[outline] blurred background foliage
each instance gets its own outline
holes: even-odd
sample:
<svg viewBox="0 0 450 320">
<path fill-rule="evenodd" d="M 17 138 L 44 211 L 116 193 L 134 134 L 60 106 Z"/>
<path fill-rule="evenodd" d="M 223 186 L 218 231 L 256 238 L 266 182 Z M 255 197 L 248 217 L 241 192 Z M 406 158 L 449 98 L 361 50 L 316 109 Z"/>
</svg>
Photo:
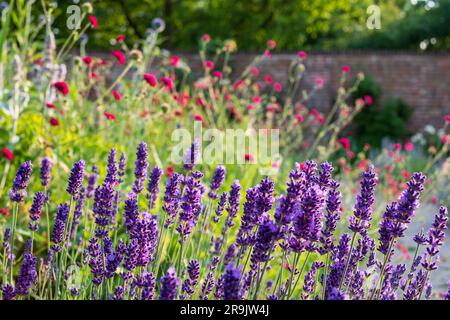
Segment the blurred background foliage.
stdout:
<svg viewBox="0 0 450 320">
<path fill-rule="evenodd" d="M 170 49 L 196 50 L 200 36 L 208 32 L 214 39 L 222 40 L 231 38 L 237 41 L 240 50 L 254 51 L 264 47 L 267 39 L 275 39 L 278 44 L 277 50 L 296 50 L 300 49 L 315 50 L 373 49 L 445 50 L 450 48 L 450 0 L 387 0 L 381 1 L 365 0 L 192 0 L 92 0 L 99 23 L 99 30 L 91 35 L 90 47 L 108 48 L 111 40 L 119 34 L 125 34 L 129 44 L 143 38 L 154 17 L 162 17 L 165 21 L 164 46 Z M 59 39 L 70 33 L 66 26 L 67 7 L 72 4 L 82 4 L 83 1 L 65 1 L 57 0 L 58 9 L 54 27 L 60 34 Z M 366 25 L 368 15 L 367 8 L 375 3 L 381 10 L 381 29 L 369 30 Z M 40 10 L 39 6 L 35 6 L 35 10 Z"/>
</svg>

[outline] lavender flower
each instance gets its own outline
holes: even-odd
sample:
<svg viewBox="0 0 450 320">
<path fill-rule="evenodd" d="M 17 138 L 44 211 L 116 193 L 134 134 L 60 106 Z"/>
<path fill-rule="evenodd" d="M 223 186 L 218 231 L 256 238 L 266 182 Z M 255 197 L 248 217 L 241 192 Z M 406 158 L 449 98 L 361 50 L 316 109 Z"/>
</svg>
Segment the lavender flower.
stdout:
<svg viewBox="0 0 450 320">
<path fill-rule="evenodd" d="M 62 204 L 58 206 L 58 207 L 53 228 L 51 239 L 54 244 L 51 248 L 55 251 L 59 251 L 61 248 L 61 243 L 63 240 L 65 228 L 66 223 L 69 215 L 69 211 L 70 209 L 68 204 Z"/>
<path fill-rule="evenodd" d="M 176 229 L 179 233 L 181 237 L 179 242 L 184 242 L 192 231 L 195 225 L 197 216 L 201 209 L 202 205 L 202 195 L 201 190 L 199 187 L 199 182 L 189 175 L 185 180 L 185 184 L 184 193 L 182 200 L 181 209 L 179 217 L 179 224 Z"/>
<path fill-rule="evenodd" d="M 332 248 L 334 240 L 333 234 L 336 229 L 337 222 L 340 218 L 341 194 L 338 190 L 339 186 L 339 183 L 333 180 L 328 183 L 329 189 L 327 193 L 326 203 L 325 226 L 321 233 L 320 240 L 322 244 L 323 248 L 322 254 L 329 252 Z"/>
<path fill-rule="evenodd" d="M 121 183 L 125 180 L 123 180 L 126 173 L 127 158 L 125 154 L 126 153 L 121 153 L 121 157 L 120 158 L 118 170 L 119 182 Z"/>
<path fill-rule="evenodd" d="M 224 166 L 218 166 L 216 169 L 214 174 L 211 180 L 210 189 L 208 195 L 210 199 L 217 199 L 217 191 L 222 185 L 224 181 L 226 173 L 226 170 Z"/>
<path fill-rule="evenodd" d="M 148 192 L 146 196 L 148 200 L 148 210 L 149 210 L 153 208 L 159 192 L 159 182 L 163 171 L 159 168 L 155 166 L 150 174 L 148 181 L 147 190 Z"/>
<path fill-rule="evenodd" d="M 3 286 L 2 291 L 2 299 L 5 300 L 12 300 L 15 298 L 16 294 L 15 290 L 13 286 L 9 284 L 7 284 Z"/>
<path fill-rule="evenodd" d="M 439 212 L 436 216 L 431 228 L 429 229 L 428 234 L 428 244 L 426 250 L 426 257 L 422 263 L 422 266 L 428 271 L 436 270 L 438 266 L 439 261 L 439 257 L 440 247 L 442 246 L 445 239 L 445 230 L 447 229 L 448 215 L 447 207 L 441 206 Z"/>
<path fill-rule="evenodd" d="M 156 279 L 153 273 L 149 272 L 143 272 L 143 273 L 140 277 L 140 287 L 142 288 L 142 292 L 141 299 L 144 300 L 153 300 L 154 298 L 154 294 L 156 283 Z"/>
<path fill-rule="evenodd" d="M 377 181 L 377 177 L 374 171 L 374 167 L 370 165 L 369 169 L 361 174 L 361 179 L 360 183 L 361 189 L 360 194 L 358 194 L 356 203 L 354 209 L 353 215 L 349 219 L 350 226 L 349 228 L 356 233 L 359 233 L 363 236 L 367 234 L 367 230 L 370 228 L 370 222 L 372 218 L 372 207 L 375 200 L 374 194 Z"/>
<path fill-rule="evenodd" d="M 294 229 L 293 233 L 296 237 L 291 237 L 290 242 L 290 246 L 292 250 L 299 252 L 307 248 L 313 248 L 314 242 L 318 241 L 322 227 L 322 208 L 324 204 L 324 199 L 323 192 L 317 187 L 315 186 L 308 189 L 301 200 L 300 204 L 295 204 L 293 222 Z"/>
<path fill-rule="evenodd" d="M 13 182 L 13 185 L 10 191 L 10 197 L 12 201 L 17 202 L 22 202 L 27 194 L 26 190 L 32 171 L 32 165 L 31 161 L 27 161 L 22 163 L 17 172 Z"/>
<path fill-rule="evenodd" d="M 80 193 L 78 199 L 77 199 L 73 215 L 72 226 L 71 225 L 70 235 L 72 239 L 75 235 L 75 232 L 80 222 L 80 219 L 82 215 L 84 203 L 86 195 L 86 192 L 84 187 L 82 186 L 80 190 Z"/>
<path fill-rule="evenodd" d="M 201 291 L 200 295 L 199 296 L 200 300 L 208 300 L 208 297 L 212 290 L 215 284 L 213 272 L 208 272 L 208 273 L 202 284 Z"/>
<path fill-rule="evenodd" d="M 175 269 L 171 267 L 167 271 L 166 275 L 161 278 L 161 284 L 160 295 L 159 299 L 162 300 L 175 300 L 177 295 L 178 288 L 180 284 L 180 282 L 176 275 Z"/>
<path fill-rule="evenodd" d="M 93 276 L 92 281 L 95 285 L 99 286 L 103 282 L 104 274 L 104 264 L 103 255 L 101 251 L 100 246 L 98 242 L 98 239 L 94 237 L 89 240 L 88 250 L 90 255 L 89 264 L 90 269 Z"/>
<path fill-rule="evenodd" d="M 135 180 L 133 183 L 133 192 L 138 195 L 140 193 L 141 193 L 144 187 L 144 183 L 147 176 L 148 161 L 147 163 L 148 153 L 147 144 L 143 141 L 139 144 L 136 156 L 137 158 L 135 164 Z"/>
<path fill-rule="evenodd" d="M 289 177 L 290 180 L 287 184 L 286 193 L 286 197 L 280 197 L 278 206 L 277 206 L 274 217 L 277 224 L 281 225 L 285 225 L 291 222 L 292 217 L 294 212 L 294 206 L 299 200 L 302 193 L 302 185 L 301 183 L 302 173 L 300 170 L 300 165 L 296 162 L 294 169 L 290 172 Z"/>
<path fill-rule="evenodd" d="M 274 242 L 277 238 L 279 233 L 279 229 L 274 222 L 267 218 L 260 224 L 257 232 L 256 239 L 251 258 L 252 263 L 256 264 L 260 262 L 264 262 L 269 259 Z"/>
<path fill-rule="evenodd" d="M 33 254 L 27 252 L 24 256 L 22 264 L 19 273 L 16 284 L 15 293 L 17 295 L 28 295 L 30 290 L 33 286 L 37 284 L 36 258 Z"/>
<path fill-rule="evenodd" d="M 234 269 L 233 263 L 230 263 L 227 268 L 223 277 L 223 300 L 240 300 L 241 298 L 240 294 L 241 286 L 240 282 L 241 282 L 242 273 L 240 269 Z"/>
<path fill-rule="evenodd" d="M 174 173 L 167 182 L 164 197 L 164 201 L 162 209 L 166 212 L 166 220 L 164 224 L 164 228 L 168 228 L 174 221 L 179 209 L 180 196 L 181 192 L 179 184 L 182 178 L 182 176 L 177 173 Z"/>
<path fill-rule="evenodd" d="M 225 208 L 227 202 L 228 194 L 225 192 L 223 192 L 220 197 L 219 200 L 219 201 L 215 210 L 215 215 L 213 219 L 214 222 L 217 223 L 219 222 Z"/>
<path fill-rule="evenodd" d="M 97 187 L 95 191 L 93 207 L 92 210 L 94 214 L 95 218 L 95 222 L 99 228 L 96 233 L 96 236 L 100 238 L 106 236 L 107 232 L 105 229 L 111 222 L 113 218 L 114 212 L 114 206 L 115 194 L 113 186 L 109 183 L 105 183 Z"/>
<path fill-rule="evenodd" d="M 46 195 L 42 192 L 37 192 L 34 197 L 32 205 L 30 209 L 30 218 L 29 229 L 32 231 L 37 231 L 38 227 L 38 222 L 40 218 L 42 210 L 44 204 L 46 199 Z"/>
<path fill-rule="evenodd" d="M 200 152 L 200 144 L 196 139 L 191 145 L 189 149 L 187 150 L 183 161 L 183 165 L 184 169 L 191 171 L 194 169 L 195 165 L 199 160 Z"/>
<path fill-rule="evenodd" d="M 89 175 L 88 180 L 87 194 L 86 197 L 89 198 L 89 199 L 94 197 L 94 193 L 95 191 L 98 178 L 98 167 L 94 165 L 92 168 L 92 173 Z"/>
<path fill-rule="evenodd" d="M 51 177 L 52 162 L 51 161 L 49 158 L 46 157 L 42 159 L 41 164 L 40 175 L 41 185 L 44 187 L 48 187 L 50 183 Z"/>
<path fill-rule="evenodd" d="M 107 172 L 106 177 L 104 181 L 105 185 L 107 183 L 113 185 L 111 186 L 115 186 L 119 181 L 118 177 L 117 158 L 116 160 L 117 154 L 116 149 L 112 148 L 108 156 L 107 163 Z"/>
<path fill-rule="evenodd" d="M 84 174 L 85 168 L 85 164 L 84 160 L 79 160 L 81 161 L 76 162 L 73 167 L 70 175 L 68 181 L 68 185 L 66 191 L 75 198 L 79 195 L 79 191 L 83 181 Z"/>
<path fill-rule="evenodd" d="M 238 180 L 235 180 L 235 181 L 231 187 L 231 189 L 229 193 L 228 201 L 228 205 L 226 209 L 227 213 L 228 211 L 228 216 L 226 221 L 226 225 L 227 227 L 231 227 L 234 225 L 233 220 L 236 216 L 238 212 L 239 208 L 240 200 L 240 193 L 241 187 Z"/>
</svg>

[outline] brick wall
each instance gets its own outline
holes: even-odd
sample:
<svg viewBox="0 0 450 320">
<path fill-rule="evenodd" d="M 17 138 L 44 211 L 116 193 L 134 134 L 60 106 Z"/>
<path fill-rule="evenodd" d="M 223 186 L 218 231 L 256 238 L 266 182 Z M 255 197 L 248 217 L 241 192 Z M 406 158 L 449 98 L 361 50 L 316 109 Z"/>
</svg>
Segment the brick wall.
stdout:
<svg viewBox="0 0 450 320">
<path fill-rule="evenodd" d="M 305 87 L 311 86 L 318 77 L 324 79 L 325 85 L 310 102 L 309 106 L 314 106 L 322 110 L 331 106 L 333 100 L 336 96 L 336 91 L 341 73 L 340 69 L 342 65 L 349 65 L 351 69 L 351 79 L 359 71 L 368 71 L 382 87 L 382 101 L 388 98 L 397 97 L 404 99 L 414 109 L 409 125 L 412 130 L 418 130 L 428 123 L 440 127 L 443 123 L 443 116 L 450 113 L 450 53 L 425 54 L 407 53 L 402 52 L 398 53 L 387 52 L 359 53 L 350 53 L 310 53 L 306 62 Z M 287 69 L 294 54 L 273 54 L 270 60 L 265 60 L 260 67 L 261 75 L 271 74 L 275 80 L 284 83 L 287 78 Z M 255 55 L 242 53 L 234 55 L 231 62 L 233 69 L 242 71 L 253 59 Z M 200 62 L 196 54 L 179 53 L 179 55 L 187 60 L 195 73 L 201 70 Z"/>
</svg>

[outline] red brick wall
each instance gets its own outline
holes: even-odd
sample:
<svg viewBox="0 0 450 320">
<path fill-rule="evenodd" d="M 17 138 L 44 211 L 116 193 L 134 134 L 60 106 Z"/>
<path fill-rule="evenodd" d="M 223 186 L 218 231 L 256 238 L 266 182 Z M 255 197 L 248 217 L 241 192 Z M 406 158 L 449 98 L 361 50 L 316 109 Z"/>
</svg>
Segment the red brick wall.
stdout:
<svg viewBox="0 0 450 320">
<path fill-rule="evenodd" d="M 331 106 L 333 100 L 336 96 L 336 91 L 341 73 L 341 65 L 349 65 L 351 69 L 351 80 L 358 71 L 368 71 L 382 87 L 382 101 L 388 98 L 397 97 L 404 99 L 413 109 L 413 114 L 410 123 L 410 129 L 415 130 L 421 129 L 425 124 L 432 124 L 439 127 L 443 125 L 443 116 L 450 113 L 450 53 L 426 54 L 378 52 L 372 53 L 310 53 L 306 62 L 305 87 L 312 85 L 317 77 L 324 79 L 325 85 L 310 102 L 309 106 L 314 106 L 322 110 Z M 265 60 L 260 67 L 261 75 L 271 74 L 275 80 L 282 83 L 286 83 L 288 67 L 294 54 L 273 54 L 269 60 Z M 235 54 L 231 62 L 234 70 L 242 71 L 254 58 L 254 54 Z M 194 72 L 200 70 L 200 63 L 197 54 L 178 54 L 187 60 Z"/>
</svg>

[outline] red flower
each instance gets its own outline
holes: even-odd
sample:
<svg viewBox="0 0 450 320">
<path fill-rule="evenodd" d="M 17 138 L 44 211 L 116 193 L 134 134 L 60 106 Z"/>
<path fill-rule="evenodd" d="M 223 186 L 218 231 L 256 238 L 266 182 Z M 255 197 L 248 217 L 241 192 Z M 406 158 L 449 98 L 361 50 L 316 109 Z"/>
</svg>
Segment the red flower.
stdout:
<svg viewBox="0 0 450 320">
<path fill-rule="evenodd" d="M 282 85 L 280 83 L 276 82 L 275 82 L 273 86 L 274 86 L 274 90 L 278 93 L 280 93 L 282 90 Z"/>
<path fill-rule="evenodd" d="M 324 83 L 324 80 L 320 78 L 318 78 L 317 80 L 316 78 L 316 83 L 317 87 L 322 87 Z"/>
<path fill-rule="evenodd" d="M 50 124 L 53 126 L 59 126 L 60 124 L 60 123 L 56 118 L 52 117 L 50 119 Z"/>
<path fill-rule="evenodd" d="M 212 39 L 211 38 L 208 34 L 204 34 L 202 37 L 202 41 L 204 42 L 208 42 Z"/>
<path fill-rule="evenodd" d="M 116 120 L 116 116 L 114 114 L 106 112 L 104 112 L 104 116 L 109 120 Z"/>
<path fill-rule="evenodd" d="M 405 151 L 409 152 L 413 150 L 414 150 L 414 144 L 410 142 L 406 142 L 408 143 L 405 143 L 404 148 Z"/>
<path fill-rule="evenodd" d="M 175 90 L 174 89 L 173 81 L 169 78 L 167 77 L 163 77 L 160 79 L 163 84 L 171 91 Z"/>
<path fill-rule="evenodd" d="M 82 60 L 86 65 L 91 66 L 92 64 L 92 57 L 88 56 L 84 57 L 83 56 Z"/>
<path fill-rule="evenodd" d="M 342 138 L 338 138 L 340 139 L 338 140 L 341 144 L 345 150 L 350 150 L 350 141 L 347 139 L 343 137 Z"/>
<path fill-rule="evenodd" d="M 206 60 L 204 63 L 204 67 L 207 69 L 213 69 L 214 67 L 214 62 L 210 60 Z"/>
<path fill-rule="evenodd" d="M 304 51 L 299 51 L 297 54 L 298 57 L 304 60 L 308 59 L 307 58 L 307 53 Z"/>
<path fill-rule="evenodd" d="M 249 162 L 253 162 L 254 160 L 254 156 L 252 154 L 248 153 L 247 153 L 244 155 L 245 161 Z"/>
<path fill-rule="evenodd" d="M 444 145 L 447 144 L 450 140 L 450 136 L 448 135 L 444 135 L 441 137 L 441 141 Z"/>
<path fill-rule="evenodd" d="M 168 177 L 170 177 L 174 174 L 174 170 L 172 166 L 170 165 L 168 165 L 166 171 L 165 175 Z"/>
<path fill-rule="evenodd" d="M 341 72 L 348 73 L 350 72 L 350 67 L 346 65 L 345 65 L 343 66 L 342 66 L 341 70 L 343 71 Z"/>
<path fill-rule="evenodd" d="M 2 153 L 3 157 L 9 160 L 9 161 L 13 161 L 14 157 L 14 156 L 13 152 L 6 148 L 4 148 L 3 150 L 2 148 Z"/>
<path fill-rule="evenodd" d="M 273 83 L 273 79 L 272 76 L 268 75 L 267 74 L 264 78 L 264 80 L 267 84 L 271 84 Z"/>
<path fill-rule="evenodd" d="M 54 109 L 57 107 L 55 105 L 49 102 L 45 103 L 46 107 L 50 109 Z"/>
<path fill-rule="evenodd" d="M 156 77 L 152 74 L 144 74 L 143 78 L 144 78 L 145 81 L 153 87 L 155 87 L 157 85 L 157 81 Z"/>
<path fill-rule="evenodd" d="M 222 72 L 218 71 L 214 71 L 213 74 L 213 76 L 219 79 L 221 79 L 223 76 Z"/>
<path fill-rule="evenodd" d="M 93 28 L 96 29 L 98 28 L 98 21 L 96 17 L 91 15 L 91 16 L 88 17 L 89 21 L 90 21 Z"/>
<path fill-rule="evenodd" d="M 253 76 L 258 77 L 259 75 L 259 69 L 256 67 L 252 67 L 251 70 L 250 70 Z"/>
<path fill-rule="evenodd" d="M 122 43 L 125 39 L 125 35 L 121 34 L 122 35 L 118 35 L 116 38 L 117 43 Z"/>
<path fill-rule="evenodd" d="M 434 204 L 438 204 L 439 200 L 440 199 L 436 196 L 433 196 L 431 199 L 432 203 Z"/>
<path fill-rule="evenodd" d="M 394 150 L 400 151 L 402 149 L 402 145 L 399 143 L 397 143 L 393 145 Z"/>
<path fill-rule="evenodd" d="M 69 89 L 67 83 L 63 81 L 60 81 L 53 83 L 53 85 L 58 91 L 64 95 L 68 95 L 69 91 Z"/>
<path fill-rule="evenodd" d="M 203 122 L 203 118 L 202 115 L 198 114 L 195 114 L 194 116 L 194 120 L 199 122 Z"/>
<path fill-rule="evenodd" d="M 120 101 L 121 100 L 121 96 L 119 92 L 115 90 L 112 90 L 112 93 L 116 101 Z"/>
<path fill-rule="evenodd" d="M 261 103 L 261 97 L 259 96 L 253 96 L 252 99 L 253 102 L 257 104 Z"/>
<path fill-rule="evenodd" d="M 181 60 L 182 59 L 177 56 L 171 56 L 170 60 L 170 64 L 174 67 L 177 68 Z"/>
<path fill-rule="evenodd" d="M 298 123 L 302 123 L 303 122 L 303 118 L 301 114 L 297 114 L 296 116 Z"/>
<path fill-rule="evenodd" d="M 10 217 L 10 213 L 8 209 L 6 208 L 0 208 L 0 214 L 7 218 Z"/>
<path fill-rule="evenodd" d="M 274 49 L 276 46 L 276 42 L 273 40 L 271 39 L 267 41 L 267 45 L 270 49 Z"/>
<path fill-rule="evenodd" d="M 372 97 L 370 95 L 366 95 L 364 98 L 365 103 L 368 105 L 372 105 L 373 101 Z"/>
<path fill-rule="evenodd" d="M 90 78 L 95 79 L 97 78 L 97 73 L 93 72 L 92 72 L 89 74 Z"/>
<path fill-rule="evenodd" d="M 248 106 L 247 104 L 247 108 L 246 106 L 247 110 L 250 110 L 248 111 L 253 110 L 256 109 L 254 108 L 256 107 L 251 104 L 249 104 Z"/>
<path fill-rule="evenodd" d="M 118 50 L 113 50 L 111 53 L 117 60 L 119 63 L 119 64 L 123 65 L 124 64 L 126 60 L 125 55 L 122 51 Z"/>
<path fill-rule="evenodd" d="M 410 177 L 410 173 L 408 171 L 404 170 L 403 170 L 401 174 L 402 174 L 402 175 L 405 179 L 409 179 Z"/>
<path fill-rule="evenodd" d="M 203 98 L 199 96 L 198 98 L 197 96 L 196 103 L 201 107 L 206 107 L 206 103 L 204 99 Z"/>
</svg>

